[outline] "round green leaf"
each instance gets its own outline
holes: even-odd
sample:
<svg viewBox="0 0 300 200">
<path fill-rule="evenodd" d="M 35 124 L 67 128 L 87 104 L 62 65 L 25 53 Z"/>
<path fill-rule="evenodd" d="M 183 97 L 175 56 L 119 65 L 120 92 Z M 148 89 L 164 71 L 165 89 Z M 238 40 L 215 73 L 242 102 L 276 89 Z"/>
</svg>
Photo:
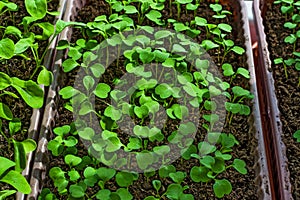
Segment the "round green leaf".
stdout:
<svg viewBox="0 0 300 200">
<path fill-rule="evenodd" d="M 38 78 L 37 80 L 38 84 L 42 84 L 46 86 L 48 86 L 52 83 L 53 77 L 53 76 L 52 72 L 47 70 L 44 66 L 42 70 L 40 73 L 39 72 Z"/>
<path fill-rule="evenodd" d="M 95 95 L 100 98 L 104 99 L 108 97 L 108 93 L 109 93 L 111 89 L 110 86 L 104 83 L 99 83 L 96 88 L 94 92 Z"/>
<path fill-rule="evenodd" d="M 85 196 L 85 192 L 84 188 L 78 185 L 71 185 L 69 189 L 71 196 L 75 198 L 80 198 Z"/>
<path fill-rule="evenodd" d="M 30 194 L 31 192 L 31 188 L 24 176 L 18 172 L 13 170 L 10 170 L 5 176 L 0 179 L 0 182 L 3 182 L 8 184 L 12 186 L 18 191 L 24 194 Z"/>
<path fill-rule="evenodd" d="M 117 184 L 121 187 L 127 187 L 131 185 L 134 180 L 134 178 L 133 174 L 132 174 L 128 172 L 118 172 L 116 176 L 116 180 Z"/>
<path fill-rule="evenodd" d="M 82 159 L 79 157 L 69 154 L 67 155 L 66 155 L 64 159 L 66 164 L 70 165 L 71 166 L 76 166 L 81 163 Z"/>
<path fill-rule="evenodd" d="M 297 139 L 297 142 L 300 142 L 300 130 L 297 130 L 293 135 L 294 138 Z"/>
<path fill-rule="evenodd" d="M 36 19 L 41 19 L 45 17 L 47 10 L 47 0 L 25 0 L 25 6 L 27 11 L 30 15 Z"/>
<path fill-rule="evenodd" d="M 143 170 L 147 169 L 148 166 L 152 164 L 154 160 L 153 155 L 149 152 L 139 152 L 136 156 L 136 158 L 139 168 Z"/>
<path fill-rule="evenodd" d="M 12 86 L 16 89 L 24 100 L 30 107 L 35 108 L 41 108 L 43 104 L 44 98 L 44 93 L 43 91 L 38 84 L 30 80 L 28 81 L 22 81 L 19 79 L 15 77 L 13 77 L 13 82 Z"/>
<path fill-rule="evenodd" d="M 6 119 L 7 120 L 11 120 L 13 119 L 13 115 L 10 109 L 7 105 L 0 102 L 0 118 Z"/>
<path fill-rule="evenodd" d="M 122 200 L 132 200 L 133 198 L 133 197 L 129 191 L 127 189 L 123 188 L 119 188 L 116 192 L 118 194 Z"/>
<path fill-rule="evenodd" d="M 246 164 L 245 161 L 244 161 L 240 159 L 234 159 L 233 166 L 236 170 L 242 174 L 247 174 Z"/>
<path fill-rule="evenodd" d="M 221 179 L 223 180 L 215 180 L 215 182 L 213 186 L 214 194 L 215 192 L 216 197 L 221 198 L 223 198 L 226 193 L 227 195 L 231 193 L 232 189 L 231 183 L 227 180 L 225 179 Z"/>
<path fill-rule="evenodd" d="M 0 72 L 0 90 L 3 90 L 10 86 L 11 82 L 11 78 L 6 74 L 2 72 Z"/>
<path fill-rule="evenodd" d="M 15 48 L 14 42 L 10 39 L 9 38 L 5 38 L 5 39 L 0 40 L 0 58 L 9 59 L 13 57 L 14 56 Z"/>
<path fill-rule="evenodd" d="M 116 170 L 114 169 L 102 167 L 101 166 L 98 170 L 97 168 L 97 174 L 101 180 L 103 180 L 105 182 L 109 180 L 115 176 L 116 172 Z"/>
<path fill-rule="evenodd" d="M 104 190 L 99 190 L 96 195 L 96 198 L 100 200 L 110 200 L 111 191 L 107 189 L 102 189 Z"/>
</svg>

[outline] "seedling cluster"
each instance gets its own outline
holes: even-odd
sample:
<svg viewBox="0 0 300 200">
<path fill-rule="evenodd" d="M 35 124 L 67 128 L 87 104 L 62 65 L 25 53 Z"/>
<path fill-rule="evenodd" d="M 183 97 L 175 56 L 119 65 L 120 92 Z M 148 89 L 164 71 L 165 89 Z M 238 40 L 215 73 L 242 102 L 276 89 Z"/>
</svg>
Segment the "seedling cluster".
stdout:
<svg viewBox="0 0 300 200">
<path fill-rule="evenodd" d="M 284 73 L 287 80 L 289 78 L 288 73 L 288 67 L 293 67 L 298 71 L 300 71 L 300 52 L 298 52 L 297 45 L 298 42 L 300 37 L 300 32 L 299 28 L 300 18 L 299 12 L 300 8 L 300 3 L 299 1 L 289 0 L 277 0 L 279 1 L 274 1 L 274 4 L 278 4 L 282 6 L 280 10 L 285 17 L 284 29 L 285 27 L 290 33 L 291 31 L 290 35 L 289 35 L 284 38 L 284 42 L 290 45 L 292 45 L 292 52 L 286 52 L 287 54 L 285 58 L 281 57 L 274 59 L 274 64 L 282 64 L 284 68 Z M 298 86 L 300 86 L 300 76 L 299 79 Z"/>
<path fill-rule="evenodd" d="M 247 173 L 245 161 L 233 157 L 234 146 L 240 144 L 231 133 L 215 132 L 213 126 L 221 121 L 218 111 L 219 106 L 214 99 L 219 97 L 227 100 L 223 106 L 227 113 L 225 123 L 230 126 L 235 115 L 250 115 L 251 110 L 247 103 L 254 97 L 249 90 L 237 85 L 237 79 L 250 79 L 249 71 L 242 67 L 234 67 L 228 61 L 228 55 L 241 56 L 246 51 L 235 43 L 230 37 L 232 26 L 220 21 L 229 17 L 232 13 L 224 9 L 218 1 L 209 5 L 213 13 L 214 22 L 210 22 L 204 17 L 198 15 L 202 1 L 183 0 L 169 1 L 160 0 L 156 1 L 125 1 L 107 0 L 109 7 L 109 15 L 102 15 L 87 23 L 57 21 L 55 30 L 45 25 L 36 25 L 43 29 L 43 36 L 33 38 L 40 39 L 59 34 L 66 26 L 75 25 L 83 35 L 73 43 L 63 40 L 58 43 L 57 50 L 67 50 L 67 57 L 62 64 L 62 70 L 66 73 L 77 73 L 81 76 L 75 85 L 67 85 L 59 90 L 59 94 L 66 102 L 64 107 L 76 116 L 73 122 L 54 128 L 54 137 L 48 144 L 48 149 L 54 157 L 61 158 L 65 165 L 50 168 L 49 175 L 56 190 L 52 191 L 45 187 L 38 199 L 119 199 L 130 200 L 134 198 L 129 189 L 142 177 L 146 177 L 154 192 L 144 199 L 149 200 L 163 199 L 192 200 L 197 198 L 188 193 L 187 179 L 196 183 L 211 184 L 216 197 L 220 198 L 231 193 L 232 187 L 230 180 L 219 178 L 229 168 L 233 168 L 242 175 Z M 170 163 L 175 150 L 179 150 L 179 158 L 182 163 L 192 161 L 200 164 L 184 171 L 179 171 Z M 120 69 L 127 75 L 127 79 L 107 73 L 110 68 Z M 200 141 L 194 137 L 200 133 L 199 127 L 206 130 L 208 141 Z M 188 22 L 181 22 L 181 15 L 192 12 L 193 19 Z M 206 52 L 211 53 L 218 68 L 216 73 L 213 69 L 213 62 L 205 57 Z M 168 7 L 173 18 L 165 19 L 162 11 Z M 10 77 L 2 79 L 8 86 L 17 87 Z M 81 144 L 87 144 L 87 153 L 82 157 Z M 50 74 L 39 64 L 41 73 Z M 205 38 L 199 44 L 192 39 L 198 40 L 200 36 Z M 225 77 L 226 81 L 217 76 L 219 71 Z M 191 117 L 194 113 L 198 113 L 196 122 Z M 121 129 L 124 124 L 128 126 L 124 134 Z M 35 53 L 38 62 L 44 57 Z M 171 13 L 175 4 L 178 13 Z M 100 124 L 101 132 L 96 128 L 95 124 Z M 3 55 L 10 58 L 18 54 Z M 133 163 L 137 171 L 130 170 Z M 35 48 L 29 45 L 28 48 L 35 52 Z M 161 28 L 155 30 L 152 24 Z M 116 58 L 116 62 L 111 63 L 112 58 Z M 198 124 L 198 120 L 204 123 Z"/>
<path fill-rule="evenodd" d="M 14 16 L 19 15 L 19 5 L 7 0 L 0 0 L 0 16 L 4 18 L 7 14 L 12 17 L 11 22 L 7 22 L 0 26 L 0 63 L 4 66 L 0 73 L 0 97 L 5 96 L 9 96 L 16 99 L 21 98 L 25 104 L 35 109 L 42 108 L 44 100 L 44 91 L 39 85 L 49 86 L 52 81 L 52 73 L 42 64 L 49 46 L 53 40 L 62 30 L 66 24 L 62 21 L 58 22 L 56 30 L 54 25 L 45 21 L 46 15 L 56 15 L 60 13 L 48 11 L 48 4 L 46 0 L 25 0 L 24 3 L 27 12 L 19 24 L 15 20 Z M 10 105 L 0 101 L 0 130 L 1 136 L 7 141 L 7 149 L 13 149 L 13 160 L 2 156 L 0 158 L 0 181 L 11 186 L 13 190 L 5 190 L 0 192 L 0 200 L 19 192 L 25 194 L 29 194 L 32 190 L 26 180 L 21 173 L 25 169 L 27 160 L 27 154 L 36 149 L 36 142 L 31 139 L 26 139 L 22 141 L 18 141 L 15 136 L 20 133 L 26 135 L 28 131 L 22 127 L 25 122 L 16 117 L 12 109 L 16 105 Z M 31 60 L 35 61 L 35 67 L 29 79 L 25 80 L 20 77 L 10 76 L 11 72 L 10 66 L 14 59 L 19 59 L 23 64 L 23 68 L 27 68 L 25 62 Z M 40 47 L 41 42 L 49 40 L 45 49 Z M 24 109 L 24 107 L 17 109 Z"/>
<path fill-rule="evenodd" d="M 300 52 L 298 52 L 297 47 L 297 43 L 299 42 L 300 34 L 299 26 L 300 20 L 299 9 L 300 11 L 300 3 L 299 1 L 289 0 L 279 0 L 274 2 L 274 4 L 278 4 L 281 5 L 281 9 L 280 7 L 281 12 L 285 17 L 286 22 L 285 20 L 284 27 L 292 33 L 288 36 L 284 38 L 284 42 L 292 46 L 293 51 L 288 53 L 286 58 L 282 58 L 282 57 L 274 59 L 274 64 L 283 64 L 286 79 L 288 79 L 289 78 L 288 73 L 288 67 L 293 67 L 298 71 L 300 71 Z M 300 142 L 300 133 L 298 129 L 293 135 L 294 138 L 297 139 L 297 142 Z M 299 78 L 298 87 L 300 87 L 300 75 Z"/>
</svg>

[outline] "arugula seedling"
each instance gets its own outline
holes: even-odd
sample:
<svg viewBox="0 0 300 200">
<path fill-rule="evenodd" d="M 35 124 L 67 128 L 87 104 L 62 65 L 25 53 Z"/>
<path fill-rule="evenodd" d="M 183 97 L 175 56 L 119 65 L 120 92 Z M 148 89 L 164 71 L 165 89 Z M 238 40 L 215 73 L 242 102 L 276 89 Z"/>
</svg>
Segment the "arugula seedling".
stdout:
<svg viewBox="0 0 300 200">
<path fill-rule="evenodd" d="M 185 194 L 184 191 L 190 187 L 186 186 L 183 187 L 179 184 L 170 184 L 167 189 L 167 191 L 161 196 L 165 196 L 170 199 L 183 200 L 194 200 L 194 196 L 191 194 Z"/>
<path fill-rule="evenodd" d="M 250 74 L 248 70 L 244 68 L 240 67 L 238 68 L 236 72 L 233 69 L 232 65 L 229 63 L 224 63 L 222 66 L 223 71 L 223 75 L 227 77 L 231 77 L 230 81 L 230 85 L 231 84 L 233 80 L 238 76 L 236 75 L 240 75 L 243 76 L 243 77 L 248 79 L 250 78 Z"/>
<path fill-rule="evenodd" d="M 0 119 L 0 132 L 6 140 L 8 142 L 8 146 L 11 146 L 11 142 L 13 145 L 14 155 L 15 167 L 15 171 L 20 172 L 22 172 L 26 167 L 27 158 L 27 154 L 35 150 L 37 145 L 36 146 L 36 142 L 32 139 L 26 139 L 20 142 L 15 140 L 13 136 L 18 132 L 21 131 L 21 123 L 20 119 L 13 118 L 9 123 L 9 131 L 10 137 L 7 137 L 5 133 L 2 130 L 2 122 Z"/>
<path fill-rule="evenodd" d="M 7 184 L 13 187 L 16 190 L 5 190 L 0 192 L 0 199 L 5 199 L 5 198 L 14 194 L 18 191 L 24 194 L 30 194 L 31 192 L 31 188 L 29 184 L 26 179 L 22 175 L 19 171 L 13 170 L 11 168 L 16 166 L 16 163 L 4 157 L 0 157 L 0 182 Z"/>
<path fill-rule="evenodd" d="M 214 16 L 213 14 L 213 18 L 220 19 L 227 17 L 225 16 L 229 14 L 231 15 L 232 14 L 230 11 L 224 10 L 223 11 L 222 5 L 221 5 L 217 3 L 215 4 L 210 4 L 210 8 L 215 12 L 217 13 Z"/>
<path fill-rule="evenodd" d="M 226 118 L 226 121 L 229 122 L 230 125 L 233 117 L 233 114 L 237 114 L 238 113 L 241 115 L 249 115 L 251 111 L 249 106 L 247 105 L 242 104 L 242 103 L 244 100 L 245 99 L 253 99 L 254 97 L 249 90 L 247 90 L 239 86 L 234 86 L 233 88 L 232 86 L 233 98 L 231 97 L 229 93 L 227 93 L 227 96 L 230 100 L 230 102 L 225 102 L 225 108 L 229 113 Z"/>
<path fill-rule="evenodd" d="M 239 159 L 235 159 L 231 165 L 226 166 L 225 160 L 226 161 L 232 160 L 232 155 L 227 153 L 234 151 L 233 150 L 234 145 L 239 144 L 238 142 L 232 134 L 216 133 L 209 133 L 208 142 L 204 141 L 199 143 L 198 146 L 199 154 L 192 154 L 192 157 L 198 158 L 201 166 L 194 166 L 191 170 L 190 174 L 191 178 L 194 182 L 203 182 L 205 183 L 214 180 L 214 184 L 213 187 L 216 197 L 221 198 L 226 194 L 230 194 L 232 189 L 231 183 L 225 179 L 218 179 L 217 176 L 225 171 L 231 167 L 235 168 L 239 173 L 243 174 L 247 174 L 246 165 L 244 161 Z M 220 150 L 215 146 L 221 145 Z"/>
<path fill-rule="evenodd" d="M 57 135 L 53 140 L 49 141 L 47 147 L 52 153 L 52 155 L 57 156 L 61 155 L 64 151 L 68 151 L 67 152 L 78 143 L 78 140 L 73 136 L 77 135 L 77 131 L 71 130 L 71 126 L 67 125 L 65 125 L 61 127 L 56 127 L 53 131 L 55 135 Z M 68 135 L 72 134 L 71 135 L 71 136 Z"/>
<path fill-rule="evenodd" d="M 67 193 L 67 187 L 69 183 L 65 175 L 65 173 L 67 173 L 60 168 L 58 167 L 54 167 L 50 169 L 49 174 L 50 177 L 54 183 L 54 185 L 57 189 L 59 194 L 63 194 Z"/>
<path fill-rule="evenodd" d="M 293 135 L 294 138 L 297 139 L 297 142 L 300 142 L 300 130 L 297 130 Z"/>
<path fill-rule="evenodd" d="M 221 62 L 222 65 L 228 53 L 232 51 L 237 54 L 240 55 L 244 54 L 245 52 L 244 48 L 240 47 L 241 46 L 236 46 L 233 41 L 229 39 L 230 40 L 227 40 L 222 37 L 221 36 L 221 41 L 219 40 L 215 40 L 215 41 L 223 46 L 224 51 L 223 56 Z M 219 61 L 219 56 L 218 59 Z"/>
<path fill-rule="evenodd" d="M 54 195 L 56 194 L 53 194 L 49 188 L 43 188 L 40 195 L 38 196 L 38 200 L 48 199 L 51 200 L 58 200 L 58 198 Z"/>
<path fill-rule="evenodd" d="M 8 12 L 13 11 L 17 11 L 18 9 L 18 5 L 12 2 L 6 1 L 1 0 L 0 3 L 0 16 L 4 14 L 5 12 L 10 11 Z"/>
<path fill-rule="evenodd" d="M 191 0 L 175 0 L 175 2 L 174 2 L 177 6 L 177 21 L 179 21 L 181 17 L 181 5 L 189 4 L 193 1 Z"/>
<path fill-rule="evenodd" d="M 165 22 L 161 19 L 162 15 L 159 11 L 155 10 L 150 10 L 150 12 L 145 15 L 150 21 L 152 21 L 158 25 L 161 26 L 165 24 Z"/>
<path fill-rule="evenodd" d="M 115 177 L 116 179 L 117 184 L 121 187 L 125 187 L 128 188 L 132 183 L 138 179 L 139 175 L 134 173 L 124 172 L 118 172 Z"/>
<path fill-rule="evenodd" d="M 17 91 L 21 96 L 27 105 L 28 105 L 33 108 L 38 108 L 42 107 L 44 94 L 42 89 L 40 88 L 38 84 L 30 80 L 26 81 L 20 79 L 16 77 L 11 77 L 6 74 L 2 72 L 0 72 L 0 90 L 3 90 L 11 86 L 12 87 L 16 89 Z M 11 115 L 7 107 L 2 104 L 2 113 L 6 114 L 1 116 L 7 118 L 11 118 Z M 13 93 L 7 92 L 2 94 L 10 95 L 15 98 L 19 98 Z"/>
</svg>

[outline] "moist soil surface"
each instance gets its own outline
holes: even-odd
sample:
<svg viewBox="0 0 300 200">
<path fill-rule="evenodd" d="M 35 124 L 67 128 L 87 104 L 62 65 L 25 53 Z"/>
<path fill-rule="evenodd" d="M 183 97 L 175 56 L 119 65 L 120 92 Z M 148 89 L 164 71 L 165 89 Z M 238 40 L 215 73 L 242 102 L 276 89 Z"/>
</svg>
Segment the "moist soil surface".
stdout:
<svg viewBox="0 0 300 200">
<path fill-rule="evenodd" d="M 22 130 L 15 134 L 13 138 L 18 141 L 22 141 L 28 137 L 28 130 L 30 126 L 30 120 L 32 113 L 32 108 L 30 107 L 20 98 L 17 99 L 7 95 L 2 95 L 4 96 L 0 96 L 0 102 L 8 105 L 12 112 L 14 118 L 20 118 L 22 125 Z M 29 80 L 31 75 L 35 69 L 36 64 L 34 59 L 30 50 L 28 50 L 25 52 L 31 60 L 26 60 L 19 57 L 14 57 L 8 60 L 0 60 L 0 72 L 3 72 L 7 74 L 11 77 L 17 77 L 23 80 Z M 26 10 L 25 5 L 23 0 L 11 0 L 10 2 L 17 4 L 19 8 L 17 12 L 11 12 L 11 15 L 7 12 L 1 15 L 0 22 L 0 26 L 14 26 L 18 27 L 22 32 L 22 28 L 17 26 L 22 22 L 22 18 L 29 15 Z M 0 156 L 3 156 L 12 160 L 14 160 L 14 152 L 12 143 L 9 145 L 5 138 L 0 133 Z M 4 134 L 8 137 L 10 137 L 9 132 L 9 121 L 2 119 L 2 130 Z M 56 11 L 60 0 L 54 0 L 48 3 L 48 11 Z M 47 41 L 39 41 L 40 52 L 43 52 L 47 45 Z M 53 22 L 55 17 L 47 15 L 43 21 Z M 10 187 L 1 183 L 0 184 L 0 192 Z M 5 90 L 18 94 L 16 90 L 10 87 Z M 41 30 L 36 28 L 34 31 L 37 34 L 41 34 Z M 8 37 L 16 42 L 16 37 L 15 39 L 13 35 Z M 36 82 L 36 75 L 32 79 Z M 14 197 L 10 197 L 6 199 L 14 199 Z M 4 92 L 0 91 L 0 95 Z"/>
<path fill-rule="evenodd" d="M 272 61 L 272 67 L 273 77 L 275 81 L 276 94 L 280 113 L 280 117 L 282 124 L 282 139 L 286 147 L 286 153 L 288 160 L 288 167 L 290 174 L 290 181 L 292 185 L 292 194 L 295 199 L 300 199 L 300 162 L 299 158 L 300 154 L 300 145 L 293 136 L 296 131 L 300 129 L 300 89 L 299 80 L 300 72 L 296 70 L 294 65 L 290 66 L 287 66 L 288 79 L 286 79 L 283 65 L 275 65 Z M 266 14 L 264 20 L 265 29 L 267 37 L 268 47 L 270 53 L 271 61 L 282 56 L 283 59 L 292 58 L 293 46 L 284 42 L 284 38 L 292 33 L 292 31 L 284 27 L 284 23 L 292 19 L 286 19 L 281 13 L 279 5 L 274 5 L 268 4 Z M 297 41 L 295 51 L 299 52 L 300 44 L 298 39 Z"/>
<path fill-rule="evenodd" d="M 220 175 L 219 178 L 227 178 L 232 184 L 233 190 L 230 195 L 225 195 L 224 199 L 258 199 L 258 190 L 260 186 L 255 183 L 257 177 L 255 171 L 256 171 L 257 157 L 256 153 L 257 143 L 255 136 L 255 130 L 253 126 L 252 117 L 248 117 L 235 115 L 230 126 L 226 124 L 221 128 L 223 132 L 231 133 L 236 137 L 240 144 L 234 148 L 233 157 L 243 159 L 247 165 L 248 175 L 241 175 L 233 169 L 230 169 Z M 236 12 L 226 20 L 217 20 L 211 17 L 214 14 L 209 7 L 209 2 L 204 1 L 198 9 L 199 16 L 205 17 L 209 23 L 228 23 L 232 25 L 233 29 L 232 34 L 228 37 L 234 41 L 236 45 L 244 47 L 244 41 L 242 25 L 242 20 L 234 21 L 234 17 L 240 19 Z M 151 184 L 152 180 L 157 179 L 162 181 L 163 186 L 160 194 L 164 193 L 167 187 L 172 181 L 169 179 L 161 179 L 157 174 L 148 179 L 141 173 L 139 179 L 132 184 L 129 188 L 130 193 L 134 196 L 133 199 L 143 199 L 148 196 L 157 194 Z M 103 15 L 109 15 L 109 6 L 103 1 L 93 0 L 89 0 L 85 6 L 77 12 L 76 21 L 85 22 L 93 21 L 96 16 Z M 189 189 L 185 190 L 185 193 L 192 194 L 196 200 L 201 199 L 216 199 L 212 187 L 213 183 L 195 183 L 190 178 L 186 178 L 182 185 L 188 185 Z M 62 106 L 67 102 L 59 99 L 58 106 L 58 113 L 55 126 L 69 125 L 73 119 L 73 114 Z M 124 67 L 120 65 L 117 67 L 114 62 L 107 70 L 102 78 L 104 80 L 113 87 L 112 82 L 110 77 L 121 77 L 125 71 Z M 176 167 L 177 171 L 183 171 L 188 174 L 193 166 L 199 166 L 199 161 L 195 159 L 186 160 L 179 158 L 172 164 Z M 248 68 L 246 60 L 246 55 L 240 56 L 233 54 L 228 54 L 225 62 L 231 63 L 235 70 L 239 67 Z M 48 169 L 58 166 L 64 170 L 68 172 L 69 168 L 64 162 L 64 156 L 55 157 L 50 155 L 51 162 Z M 63 88 L 64 86 L 73 85 L 77 75 L 76 71 L 62 74 L 64 78 L 60 80 Z M 59 195 L 51 179 L 47 175 L 43 187 L 48 188 L 60 199 L 67 199 L 66 196 Z M 206 131 L 202 126 L 203 121 L 201 117 L 196 137 L 195 144 L 204 139 Z M 231 84 L 236 85 L 249 89 L 250 87 L 248 80 L 238 76 Z M 177 10 L 175 6 L 171 8 L 174 15 L 170 16 L 170 9 L 167 3 L 163 13 L 163 19 L 173 18 L 176 19 Z M 88 155 L 87 149 L 79 139 L 78 150 L 78 156 L 81 157 Z M 185 22 L 190 21 L 193 17 L 193 12 L 189 11 L 181 16 L 180 21 Z M 73 42 L 82 37 L 81 31 L 75 29 L 70 42 Z M 106 184 L 107 188 L 113 191 L 117 189 L 115 180 L 113 179 Z M 87 190 L 87 196 L 93 196 L 100 188 L 94 187 Z M 215 51 L 208 52 L 217 65 L 219 65 Z M 200 43 L 205 37 L 205 29 L 196 40 Z M 144 25 L 155 25 L 145 19 Z M 232 11 L 232 6 L 224 6 L 224 9 Z M 167 122 L 170 132 L 172 129 L 172 122 Z M 102 112 L 101 105 L 96 105 Z M 126 141 L 126 136 L 120 140 Z M 225 78 L 226 82 L 230 80 Z M 251 102 L 247 103 L 251 106 Z"/>
</svg>

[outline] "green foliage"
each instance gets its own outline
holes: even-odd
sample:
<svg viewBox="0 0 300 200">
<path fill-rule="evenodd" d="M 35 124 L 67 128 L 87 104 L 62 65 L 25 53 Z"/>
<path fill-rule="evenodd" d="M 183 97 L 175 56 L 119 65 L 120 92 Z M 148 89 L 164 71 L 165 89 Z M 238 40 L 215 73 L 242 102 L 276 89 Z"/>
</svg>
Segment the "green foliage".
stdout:
<svg viewBox="0 0 300 200">
<path fill-rule="evenodd" d="M 195 198 L 190 194 L 186 194 L 187 186 L 183 185 L 186 179 L 191 179 L 196 182 L 214 182 L 213 188 L 217 198 L 229 194 L 232 189 L 229 180 L 218 179 L 218 175 L 225 172 L 227 168 L 232 167 L 242 174 L 247 174 L 245 162 L 237 158 L 232 159 L 233 146 L 238 143 L 232 134 L 210 133 L 207 141 L 196 143 L 193 139 L 187 137 L 198 133 L 198 125 L 188 120 L 192 113 L 189 105 L 206 113 L 200 116 L 212 125 L 219 121 L 219 115 L 212 113 L 218 108 L 212 97 L 225 95 L 229 100 L 224 106 L 230 114 L 250 115 L 250 109 L 243 101 L 254 98 L 250 91 L 231 83 L 241 78 L 250 79 L 249 71 L 242 67 L 233 68 L 230 63 L 223 63 L 230 52 L 238 56 L 244 54 L 245 50 L 226 37 L 232 32 L 232 27 L 226 23 L 209 24 L 205 18 L 198 17 L 184 24 L 179 20 L 184 8 L 184 12 L 196 11 L 201 2 L 194 3 L 190 0 L 176 0 L 178 19 L 163 19 L 164 0 L 156 1 L 127 1 L 105 0 L 110 6 L 110 15 L 97 16 L 94 21 L 86 24 L 75 22 L 64 22 L 60 20 L 56 23 L 55 35 L 68 26 L 80 27 L 84 36 L 73 43 L 59 41 L 57 49 L 68 51 L 67 58 L 62 62 L 63 71 L 68 73 L 78 69 L 85 73 L 80 84 L 82 88 L 67 86 L 61 89 L 59 93 L 63 99 L 67 100 L 66 109 L 87 119 L 77 130 L 73 130 L 73 125 L 54 128 L 55 138 L 48 143 L 48 148 L 54 156 L 64 156 L 65 168 L 52 168 L 49 173 L 59 194 L 70 199 L 120 199 L 129 200 L 134 198 L 127 190 L 140 176 L 145 176 L 156 192 L 145 198 L 149 200 L 166 198 L 183 200 Z M 112 77 L 108 84 L 105 72 L 105 64 L 109 64 L 109 47 L 114 47 L 116 57 L 123 56 L 121 60 L 116 60 L 116 66 L 124 65 L 124 72 L 134 76 L 133 86 L 125 88 L 128 81 L 118 77 Z M 194 166 L 189 174 L 179 171 L 172 165 L 168 165 L 169 157 L 173 152 L 169 145 L 156 145 L 167 140 L 180 149 L 182 161 L 197 158 L 200 166 Z M 222 67 L 224 76 L 230 77 L 230 84 L 219 79 L 211 72 L 211 61 L 200 58 L 205 50 L 209 51 L 213 49 L 218 55 L 218 65 Z M 206 31 L 206 39 L 199 45 L 189 41 L 183 34 L 179 35 L 167 30 L 155 31 L 151 26 L 140 26 L 147 23 L 174 28 L 177 33 L 181 32 L 193 38 L 201 34 L 200 29 Z M 181 121 L 172 133 L 168 133 L 169 127 L 164 126 L 158 128 L 155 119 L 163 114 L 171 121 Z M 86 161 L 77 155 L 78 139 L 83 139 L 84 144 L 89 144 L 88 153 L 97 157 Z M 124 141 L 118 124 L 126 122 L 130 118 L 136 123 L 131 126 L 132 135 Z M 121 168 L 133 161 L 140 170 L 146 171 L 143 175 L 134 174 L 128 171 L 116 171 L 112 168 L 116 166 Z M 210 6 L 215 13 L 214 19 L 224 18 L 231 13 L 223 9 L 218 1 Z M 44 30 L 41 38 L 50 35 L 51 28 L 44 24 L 38 26 Z M 101 131 L 94 130 L 94 122 L 91 117 L 94 113 L 99 121 Z M 87 190 L 94 187 L 100 188 L 93 196 L 87 196 Z M 43 83 L 50 83 L 51 75 L 43 72 Z M 120 158 L 118 153 L 123 150 L 131 154 L 128 158 Z M 43 195 L 51 199 L 57 198 L 46 189 Z M 156 177 L 152 167 L 157 165 L 161 165 Z M 19 35 L 19 30 L 9 30 L 12 34 Z M 100 50 L 107 51 L 102 55 L 96 54 Z M 94 64 L 102 58 L 104 63 Z M 116 184 L 112 191 L 108 185 Z M 92 105 L 95 97 L 98 106 Z M 165 180 L 173 183 L 165 186 Z M 152 48 L 154 44 L 161 48 Z M 121 47 L 127 47 L 124 53 Z M 134 14 L 137 21 L 132 20 Z M 110 103 L 107 98 L 113 99 Z M 190 57 L 195 59 L 189 61 Z M 209 129 L 207 123 L 205 128 Z M 154 37 L 149 37 L 152 33 Z"/>
<path fill-rule="evenodd" d="M 209 133 L 208 142 L 200 142 L 198 145 L 199 154 L 192 154 L 192 157 L 198 158 L 201 166 L 194 166 L 191 170 L 190 174 L 191 178 L 194 182 L 203 182 L 205 183 L 214 180 L 214 184 L 213 187 L 216 197 L 221 198 L 226 194 L 230 194 L 232 189 L 231 183 L 225 179 L 218 179 L 218 175 L 225 172 L 228 168 L 232 167 L 236 169 L 239 173 L 243 174 L 247 174 L 246 164 L 243 160 L 236 158 L 231 165 L 226 166 L 226 162 L 232 159 L 232 156 L 228 153 L 234 150 L 232 149 L 238 143 L 235 138 L 232 134 L 216 133 Z M 215 146 L 219 146 L 220 145 L 219 149 Z"/>
<path fill-rule="evenodd" d="M 32 17 L 36 20 L 44 18 L 46 16 L 47 8 L 47 1 L 45 0 L 25 0 L 25 6 L 27 11 L 31 16 Z"/>
<path fill-rule="evenodd" d="M 15 166 L 16 166 L 16 163 L 4 157 L 0 157 L 0 182 L 8 184 L 12 186 L 12 187 L 17 190 L 5 190 L 0 192 L 0 199 L 4 199 L 9 196 L 13 194 L 18 191 L 24 194 L 28 194 L 31 193 L 31 189 L 29 184 L 25 178 L 24 178 L 20 172 L 10 169 Z"/>
<path fill-rule="evenodd" d="M 287 55 L 291 55 L 284 58 L 276 58 L 273 60 L 275 65 L 283 64 L 284 70 L 285 78 L 288 79 L 288 73 L 287 66 L 295 66 L 295 70 L 300 70 L 300 55 L 296 50 L 296 45 L 298 40 L 300 36 L 300 32 L 297 28 L 299 24 L 300 20 L 300 17 L 298 13 L 294 13 L 294 9 L 298 10 L 300 9 L 300 5 L 298 1 L 288 0 L 278 0 L 273 2 L 275 3 L 273 4 L 281 4 L 281 9 L 280 9 L 285 18 L 284 28 L 289 29 L 293 32 L 292 33 L 284 38 L 284 42 L 293 47 L 293 52 L 288 53 Z M 300 85 L 300 77 L 299 79 L 298 86 Z"/>
<path fill-rule="evenodd" d="M 118 172 L 116 175 L 116 180 L 117 184 L 121 187 L 129 187 L 133 182 L 134 181 L 138 179 L 138 176 L 135 174 L 134 174 L 127 172 Z"/>
<path fill-rule="evenodd" d="M 297 139 L 297 142 L 300 142 L 300 130 L 297 130 L 293 135 L 294 138 Z"/>
</svg>

